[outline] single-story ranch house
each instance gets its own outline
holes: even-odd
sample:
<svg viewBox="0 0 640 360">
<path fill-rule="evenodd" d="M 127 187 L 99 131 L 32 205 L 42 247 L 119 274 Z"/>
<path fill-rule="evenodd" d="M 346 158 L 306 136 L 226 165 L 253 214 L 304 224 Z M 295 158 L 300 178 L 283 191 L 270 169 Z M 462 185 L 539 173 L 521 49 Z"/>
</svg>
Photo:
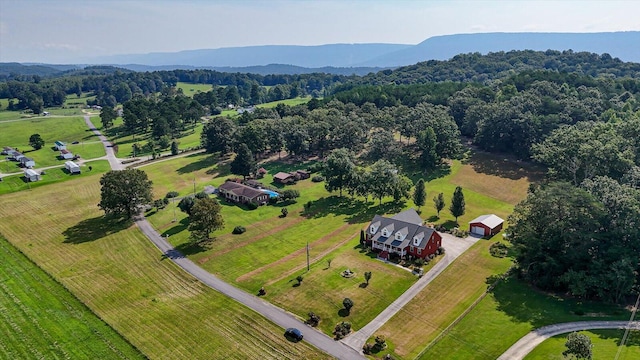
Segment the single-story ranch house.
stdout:
<svg viewBox="0 0 640 360">
<path fill-rule="evenodd" d="M 55 150 L 61 151 L 59 150 L 65 150 L 66 148 L 66 144 L 64 142 L 60 141 L 55 141 L 54 146 Z"/>
<path fill-rule="evenodd" d="M 381 252 L 378 257 L 388 259 L 389 255 L 395 253 L 402 258 L 409 256 L 413 258 L 425 258 L 430 255 L 435 253 L 441 247 L 442 237 L 435 229 L 428 227 L 422 225 L 423 221 L 414 209 L 410 209 L 397 214 L 390 218 L 376 215 L 365 230 L 365 241 L 371 246 L 372 250 Z"/>
<path fill-rule="evenodd" d="M 31 158 L 24 156 L 20 158 L 19 161 L 23 167 L 27 168 L 31 168 L 35 167 L 35 161 Z"/>
<path fill-rule="evenodd" d="M 269 194 L 265 192 L 243 184 L 232 181 L 227 181 L 218 188 L 219 194 L 229 201 L 244 203 L 252 203 L 256 205 L 262 205 L 268 203 L 269 198 Z"/>
<path fill-rule="evenodd" d="M 483 215 L 469 222 L 469 232 L 473 234 L 484 236 L 491 236 L 496 234 L 501 231 L 503 226 L 504 220 L 497 216 L 493 214 Z"/>
</svg>

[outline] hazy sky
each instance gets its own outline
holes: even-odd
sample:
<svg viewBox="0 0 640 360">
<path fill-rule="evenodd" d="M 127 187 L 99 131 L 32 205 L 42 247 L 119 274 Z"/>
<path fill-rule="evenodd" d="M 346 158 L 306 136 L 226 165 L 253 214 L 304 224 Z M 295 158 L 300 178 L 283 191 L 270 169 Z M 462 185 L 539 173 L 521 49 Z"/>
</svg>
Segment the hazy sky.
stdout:
<svg viewBox="0 0 640 360">
<path fill-rule="evenodd" d="M 84 58 L 104 55 L 175 51 L 195 49 L 255 45 L 315 45 L 333 43 L 394 43 L 415 44 L 435 35 L 486 32 L 587 32 L 640 30 L 640 0 L 598 1 L 558 0 L 449 1 L 417 0 L 370 0 L 366 1 L 338 0 L 129 0 L 0 0 L 0 62 L 14 61 L 27 62 L 78 63 Z"/>
</svg>

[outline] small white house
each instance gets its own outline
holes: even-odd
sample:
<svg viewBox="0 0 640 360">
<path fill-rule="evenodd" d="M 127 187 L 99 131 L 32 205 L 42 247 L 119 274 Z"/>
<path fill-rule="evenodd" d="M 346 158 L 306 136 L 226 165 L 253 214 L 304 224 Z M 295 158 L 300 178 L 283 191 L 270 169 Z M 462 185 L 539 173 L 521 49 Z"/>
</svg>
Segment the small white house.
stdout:
<svg viewBox="0 0 640 360">
<path fill-rule="evenodd" d="M 65 149 L 64 149 L 60 151 L 60 156 L 61 158 L 66 160 L 73 159 L 74 155 L 69 150 Z"/>
<path fill-rule="evenodd" d="M 32 169 L 26 169 L 24 172 L 26 180 L 32 182 L 36 181 L 41 180 L 41 176 L 39 173 Z"/>
<path fill-rule="evenodd" d="M 55 141 L 54 146 L 55 144 L 55 149 L 59 151 L 62 150 L 66 149 L 66 144 L 64 142 L 60 141 Z"/>
<path fill-rule="evenodd" d="M 80 166 L 72 161 L 66 161 L 65 163 L 65 167 L 70 174 L 77 174 L 81 173 Z"/>
<path fill-rule="evenodd" d="M 31 158 L 24 156 L 20 158 L 19 161 L 23 167 L 27 168 L 31 168 L 35 167 L 35 161 Z"/>
</svg>

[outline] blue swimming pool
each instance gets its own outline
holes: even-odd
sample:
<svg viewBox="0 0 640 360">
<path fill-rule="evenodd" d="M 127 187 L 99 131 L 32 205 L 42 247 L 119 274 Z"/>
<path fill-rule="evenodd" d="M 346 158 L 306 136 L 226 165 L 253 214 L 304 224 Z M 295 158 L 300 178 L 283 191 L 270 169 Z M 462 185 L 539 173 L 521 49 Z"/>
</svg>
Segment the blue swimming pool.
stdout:
<svg viewBox="0 0 640 360">
<path fill-rule="evenodd" d="M 274 198 L 279 196 L 279 193 L 276 192 L 271 190 L 265 189 L 261 189 L 261 191 L 266 193 L 270 195 L 269 196 L 270 198 Z"/>
</svg>

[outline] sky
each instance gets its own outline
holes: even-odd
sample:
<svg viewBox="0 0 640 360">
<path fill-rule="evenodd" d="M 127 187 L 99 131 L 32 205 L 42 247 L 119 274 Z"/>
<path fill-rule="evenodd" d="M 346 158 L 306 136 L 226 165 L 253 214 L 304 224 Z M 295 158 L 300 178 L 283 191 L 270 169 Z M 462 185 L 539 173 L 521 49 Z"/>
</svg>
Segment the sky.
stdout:
<svg viewBox="0 0 640 360">
<path fill-rule="evenodd" d="M 0 62 L 81 63 L 83 59 L 107 55 L 132 54 L 257 45 L 316 45 L 338 43 L 386 43 L 417 44 L 432 36 L 465 33 L 498 32 L 599 32 L 640 30 L 640 0 L 591 1 L 587 0 L 504 0 L 500 1 L 408 0 L 144 0 L 0 0 Z"/>
</svg>

